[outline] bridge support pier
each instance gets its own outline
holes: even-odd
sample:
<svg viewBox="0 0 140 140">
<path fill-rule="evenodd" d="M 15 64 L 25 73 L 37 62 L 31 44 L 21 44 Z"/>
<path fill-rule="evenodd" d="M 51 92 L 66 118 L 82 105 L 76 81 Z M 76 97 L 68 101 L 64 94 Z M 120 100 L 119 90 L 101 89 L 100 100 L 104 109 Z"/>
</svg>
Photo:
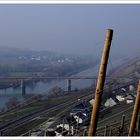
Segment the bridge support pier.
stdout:
<svg viewBox="0 0 140 140">
<path fill-rule="evenodd" d="M 21 85 L 22 97 L 25 97 L 26 93 L 26 88 L 25 81 L 23 80 L 21 80 Z"/>
<path fill-rule="evenodd" d="M 67 79 L 67 89 L 70 94 L 71 91 L 71 79 Z"/>
</svg>

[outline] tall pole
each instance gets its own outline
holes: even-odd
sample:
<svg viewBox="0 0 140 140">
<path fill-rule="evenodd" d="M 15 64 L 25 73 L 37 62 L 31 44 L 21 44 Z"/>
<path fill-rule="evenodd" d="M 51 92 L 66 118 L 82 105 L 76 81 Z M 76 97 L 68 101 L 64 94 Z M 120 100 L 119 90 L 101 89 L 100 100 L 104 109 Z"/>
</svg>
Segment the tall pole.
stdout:
<svg viewBox="0 0 140 140">
<path fill-rule="evenodd" d="M 105 125 L 104 137 L 105 136 L 107 136 L 107 125 Z"/>
<path fill-rule="evenodd" d="M 138 116 L 137 127 L 137 136 L 139 136 L 140 128 L 140 116 Z"/>
<path fill-rule="evenodd" d="M 135 131 L 137 119 L 140 106 L 140 79 L 138 85 L 136 100 L 135 101 L 135 102 L 132 116 L 130 124 L 129 132 L 128 136 L 133 136 Z"/>
<path fill-rule="evenodd" d="M 98 118 L 100 106 L 101 104 L 101 98 L 103 91 L 104 84 L 106 73 L 107 65 L 109 54 L 111 43 L 113 35 L 113 31 L 112 29 L 108 29 L 106 35 L 105 44 L 104 42 L 104 47 L 102 55 L 100 67 L 98 77 L 96 89 L 95 96 L 95 103 L 94 101 L 91 117 L 90 124 L 88 134 L 88 136 L 95 136 L 97 125 Z"/>
<path fill-rule="evenodd" d="M 112 126 L 110 126 L 110 131 L 109 136 L 112 136 Z"/>
<path fill-rule="evenodd" d="M 119 135 L 123 136 L 124 125 L 125 119 L 125 115 L 122 116 L 122 117 L 120 129 Z"/>
</svg>

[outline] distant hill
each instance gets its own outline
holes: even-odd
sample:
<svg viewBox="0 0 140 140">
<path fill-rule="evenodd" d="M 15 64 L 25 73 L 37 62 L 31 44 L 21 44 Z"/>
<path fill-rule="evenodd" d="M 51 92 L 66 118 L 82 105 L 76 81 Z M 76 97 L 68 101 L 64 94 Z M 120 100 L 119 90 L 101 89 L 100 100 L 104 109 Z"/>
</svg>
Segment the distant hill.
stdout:
<svg viewBox="0 0 140 140">
<path fill-rule="evenodd" d="M 8 47 L 0 47 L 0 57 L 15 57 L 25 55 L 25 56 L 38 55 L 52 55 L 55 53 L 48 51 L 38 51 L 27 49 L 12 48 Z"/>
<path fill-rule="evenodd" d="M 3 65 L 13 65 L 21 63 L 27 63 L 31 57 L 44 56 L 50 57 L 55 55 L 55 53 L 47 51 L 36 51 L 28 49 L 20 49 L 16 48 L 4 47 L 0 47 L 0 64 Z M 26 59 L 21 59 L 24 58 Z"/>
</svg>

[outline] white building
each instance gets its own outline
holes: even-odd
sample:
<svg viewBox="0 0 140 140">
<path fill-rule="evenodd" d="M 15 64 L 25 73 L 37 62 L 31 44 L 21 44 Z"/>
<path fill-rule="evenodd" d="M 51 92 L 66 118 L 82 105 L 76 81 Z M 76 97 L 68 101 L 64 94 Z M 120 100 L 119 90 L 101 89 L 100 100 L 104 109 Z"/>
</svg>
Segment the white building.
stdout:
<svg viewBox="0 0 140 140">
<path fill-rule="evenodd" d="M 127 105 L 128 104 L 133 103 L 133 100 L 128 100 L 130 99 L 126 100 Z"/>
<path fill-rule="evenodd" d="M 93 99 L 89 101 L 89 102 L 92 106 L 95 100 Z"/>
<path fill-rule="evenodd" d="M 60 124 L 56 126 L 58 127 L 56 128 L 60 127 L 64 127 L 68 132 L 70 129 L 69 124 Z"/>
<path fill-rule="evenodd" d="M 135 89 L 133 85 L 129 85 L 129 90 L 130 92 L 134 92 L 134 88 Z"/>
<path fill-rule="evenodd" d="M 104 105 L 106 107 L 111 107 L 117 104 L 112 98 L 111 98 L 107 99 L 107 100 Z"/>
<path fill-rule="evenodd" d="M 125 100 L 125 97 L 120 95 L 117 95 L 116 98 L 118 100 L 121 102 Z"/>
<path fill-rule="evenodd" d="M 134 97 L 133 97 L 130 95 L 129 94 L 126 98 L 126 103 L 129 104 L 134 102 Z"/>
</svg>

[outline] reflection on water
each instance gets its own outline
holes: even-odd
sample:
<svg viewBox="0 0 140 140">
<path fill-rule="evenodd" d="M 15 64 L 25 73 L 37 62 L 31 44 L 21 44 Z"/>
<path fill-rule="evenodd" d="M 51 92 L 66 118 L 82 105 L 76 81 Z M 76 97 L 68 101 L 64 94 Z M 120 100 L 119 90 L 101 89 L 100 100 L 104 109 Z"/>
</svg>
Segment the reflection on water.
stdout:
<svg viewBox="0 0 140 140">
<path fill-rule="evenodd" d="M 67 90 L 67 80 L 46 80 L 44 81 L 34 82 L 27 86 L 26 87 L 26 93 L 29 94 L 40 94 L 47 95 L 50 89 L 54 87 L 54 86 L 58 86 L 65 90 Z M 9 99 L 9 98 L 13 97 L 17 97 L 19 101 L 20 100 L 23 100 L 21 93 L 21 87 L 17 87 L 19 88 L 15 88 L 1 89 L 0 92 L 0 108 L 3 107 L 4 107 L 4 105 Z M 76 89 L 85 88 L 91 86 L 91 85 L 94 81 L 90 79 L 81 79 L 77 80 L 71 80 L 72 90 L 78 88 Z M 78 73 L 78 74 L 72 76 L 90 76 L 94 77 L 93 76 L 97 77 L 99 66 L 98 64 L 97 66 L 88 69 Z M 113 63 L 116 67 L 117 66 L 123 63 L 124 61 L 118 59 L 118 60 L 113 61 Z M 110 65 L 108 65 L 108 69 L 110 69 Z"/>
<path fill-rule="evenodd" d="M 66 91 L 67 89 L 67 80 L 65 79 L 63 80 L 54 80 L 34 82 L 26 86 L 26 94 L 40 94 L 47 95 L 48 93 L 53 87 L 58 86 L 62 88 L 62 89 Z M 1 99 L 0 105 L 3 107 L 5 103 L 6 102 L 10 99 L 8 98 L 14 97 L 14 96 L 21 100 L 22 100 L 22 96 L 21 87 L 17 87 L 19 88 L 13 88 L 1 89 L 0 92 L 0 98 L 1 96 L 0 101 Z M 89 87 L 92 84 L 93 80 L 89 79 L 91 80 L 85 79 L 81 79 L 77 80 L 71 80 L 72 89 L 71 87 L 72 91 L 73 90 L 77 88 L 77 89 Z M 88 76 L 90 74 L 89 71 L 93 72 L 91 71 L 94 69 L 89 69 L 91 70 L 88 70 L 81 72 L 78 74 L 76 75 L 78 76 L 82 75 L 82 76 L 88 72 Z M 74 76 L 76 76 L 75 74 Z"/>
</svg>

